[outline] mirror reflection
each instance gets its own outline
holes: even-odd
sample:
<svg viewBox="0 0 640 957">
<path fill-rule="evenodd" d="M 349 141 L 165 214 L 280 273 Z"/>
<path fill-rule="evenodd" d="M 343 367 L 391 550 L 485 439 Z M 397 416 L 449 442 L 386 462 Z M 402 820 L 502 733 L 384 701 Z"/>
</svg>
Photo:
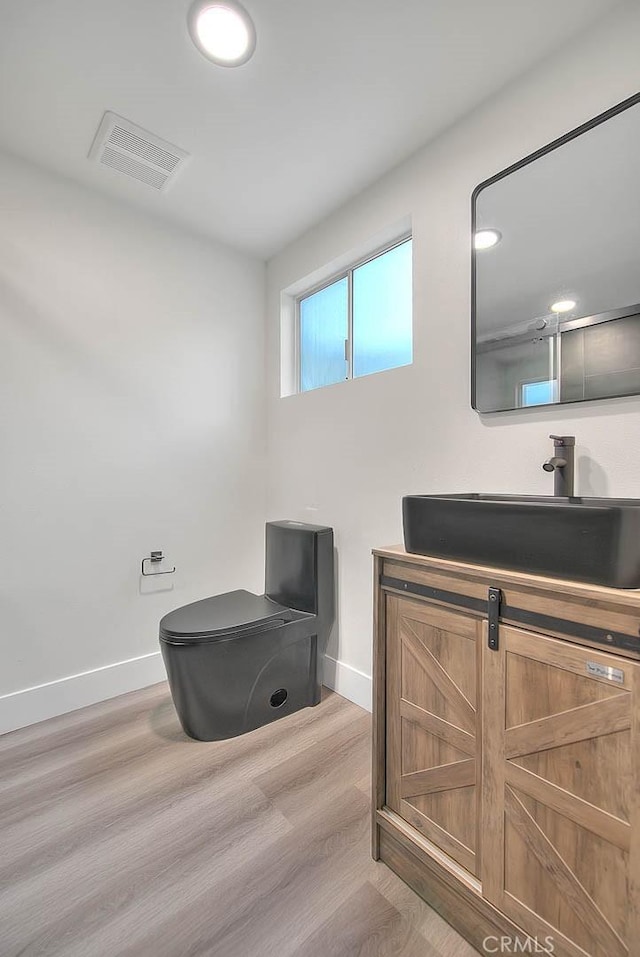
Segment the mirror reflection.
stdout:
<svg viewBox="0 0 640 957">
<path fill-rule="evenodd" d="M 480 186 L 474 193 L 474 277 L 473 318 L 474 372 L 473 405 L 480 413 L 640 393 L 640 98 L 636 97 Z"/>
</svg>

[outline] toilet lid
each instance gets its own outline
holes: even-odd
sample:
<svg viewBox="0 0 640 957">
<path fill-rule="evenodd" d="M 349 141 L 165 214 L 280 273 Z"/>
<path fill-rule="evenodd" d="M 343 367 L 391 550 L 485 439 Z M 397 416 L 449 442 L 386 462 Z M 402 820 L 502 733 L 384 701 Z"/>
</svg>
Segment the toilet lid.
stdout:
<svg viewBox="0 0 640 957">
<path fill-rule="evenodd" d="M 237 590 L 192 603 L 174 610 L 163 617 L 160 623 L 160 637 L 176 641 L 188 642 L 202 638 L 213 639 L 242 632 L 272 619 L 284 618 L 288 621 L 291 617 L 290 610 L 264 596 L 258 596 L 245 590 Z"/>
</svg>

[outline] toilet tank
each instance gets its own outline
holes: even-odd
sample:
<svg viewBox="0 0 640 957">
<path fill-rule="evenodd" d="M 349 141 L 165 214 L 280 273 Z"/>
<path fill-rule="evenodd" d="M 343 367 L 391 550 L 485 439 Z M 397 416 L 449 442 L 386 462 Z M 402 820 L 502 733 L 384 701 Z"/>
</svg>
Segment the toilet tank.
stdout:
<svg viewBox="0 0 640 957">
<path fill-rule="evenodd" d="M 279 521 L 266 523 L 265 594 L 273 600 L 287 607 L 317 615 L 326 628 L 330 628 L 334 619 L 334 567 L 333 532 L 332 528 L 289 521 Z"/>
</svg>

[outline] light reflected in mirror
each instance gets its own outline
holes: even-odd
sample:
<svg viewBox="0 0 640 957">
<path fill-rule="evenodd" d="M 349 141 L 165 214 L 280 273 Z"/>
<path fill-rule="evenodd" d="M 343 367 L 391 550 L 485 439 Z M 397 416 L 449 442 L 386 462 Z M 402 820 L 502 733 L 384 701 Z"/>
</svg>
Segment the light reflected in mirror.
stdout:
<svg viewBox="0 0 640 957">
<path fill-rule="evenodd" d="M 473 351 L 472 405 L 480 412 L 502 411 L 531 406 L 640 394 L 640 94 L 478 187 L 473 196 L 474 251 L 472 319 Z"/>
</svg>

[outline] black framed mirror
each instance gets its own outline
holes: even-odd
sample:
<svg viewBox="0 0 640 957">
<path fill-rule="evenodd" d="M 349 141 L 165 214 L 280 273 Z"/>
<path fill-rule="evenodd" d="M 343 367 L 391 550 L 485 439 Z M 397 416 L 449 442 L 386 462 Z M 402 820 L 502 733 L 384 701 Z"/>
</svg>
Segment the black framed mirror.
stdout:
<svg viewBox="0 0 640 957">
<path fill-rule="evenodd" d="M 480 184 L 472 195 L 472 407 L 481 413 L 640 394 L 640 92 Z"/>
</svg>

